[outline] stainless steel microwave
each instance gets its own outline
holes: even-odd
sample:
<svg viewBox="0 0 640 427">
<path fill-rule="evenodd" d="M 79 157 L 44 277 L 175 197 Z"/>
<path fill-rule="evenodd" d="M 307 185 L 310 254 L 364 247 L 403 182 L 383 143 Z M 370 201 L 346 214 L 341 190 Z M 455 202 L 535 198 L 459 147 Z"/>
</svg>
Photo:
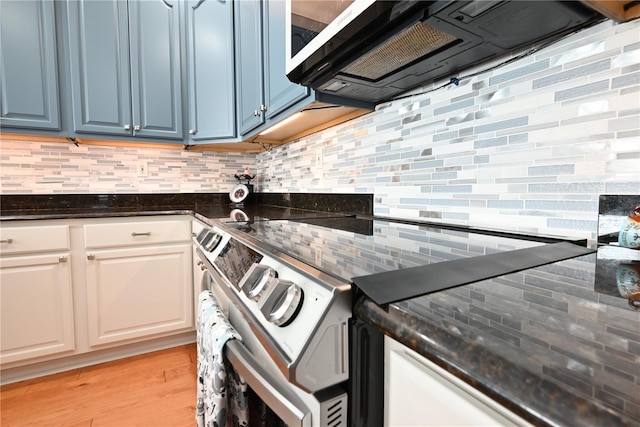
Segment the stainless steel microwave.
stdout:
<svg viewBox="0 0 640 427">
<path fill-rule="evenodd" d="M 384 0 L 286 0 L 286 69 L 289 80 L 313 88 L 317 91 L 370 102 L 383 102 L 416 87 L 438 79 L 455 77 L 466 68 L 520 49 L 532 48 L 604 19 L 601 15 L 578 1 L 534 0 L 493 1 L 489 0 L 462 1 L 444 0 L 431 1 L 409 0 L 396 1 Z"/>
</svg>

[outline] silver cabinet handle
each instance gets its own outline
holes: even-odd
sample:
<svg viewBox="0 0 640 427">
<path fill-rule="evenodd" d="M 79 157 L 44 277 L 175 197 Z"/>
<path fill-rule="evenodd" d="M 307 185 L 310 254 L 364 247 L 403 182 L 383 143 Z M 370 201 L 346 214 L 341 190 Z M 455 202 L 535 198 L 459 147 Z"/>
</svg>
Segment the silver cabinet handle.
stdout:
<svg viewBox="0 0 640 427">
<path fill-rule="evenodd" d="M 134 131 L 140 131 L 141 129 L 140 125 L 135 125 L 134 127 Z"/>
<path fill-rule="evenodd" d="M 198 132 L 194 129 L 190 129 L 189 132 L 190 135 L 194 135 Z"/>
<path fill-rule="evenodd" d="M 145 236 L 150 236 L 151 234 L 151 232 L 141 232 L 143 233 L 132 232 L 131 235 L 132 237 Z"/>
<path fill-rule="evenodd" d="M 7 243 L 9 244 L 13 242 L 13 239 L 11 238 L 6 238 L 8 239 L 4 239 L 0 240 L 0 243 Z"/>
<path fill-rule="evenodd" d="M 67 256 L 60 256 L 58 260 L 59 260 L 60 263 L 67 262 L 68 258 L 67 260 Z"/>
<path fill-rule="evenodd" d="M 93 254 L 87 254 L 87 259 L 89 260 L 93 260 L 95 259 L 95 255 Z"/>
<path fill-rule="evenodd" d="M 124 127 L 124 129 L 128 131 L 131 130 L 131 126 L 130 124 L 126 124 Z"/>
<path fill-rule="evenodd" d="M 254 110 L 254 116 L 258 117 L 257 116 L 259 115 L 258 110 Z"/>
<path fill-rule="evenodd" d="M 267 110 L 267 106 L 263 104 L 261 104 L 260 108 L 260 112 L 261 111 L 263 112 Z"/>
</svg>

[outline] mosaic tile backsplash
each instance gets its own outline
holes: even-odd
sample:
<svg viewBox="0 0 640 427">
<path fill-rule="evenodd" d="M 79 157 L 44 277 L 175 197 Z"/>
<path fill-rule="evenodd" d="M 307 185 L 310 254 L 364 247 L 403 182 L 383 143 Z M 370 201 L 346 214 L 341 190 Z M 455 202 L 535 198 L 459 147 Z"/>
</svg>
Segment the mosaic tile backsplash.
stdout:
<svg viewBox="0 0 640 427">
<path fill-rule="evenodd" d="M 255 154 L 227 153 L 177 150 L 173 149 L 102 146 L 65 143 L 13 140 L 2 137 L 0 144 L 0 194 L 43 194 L 156 193 L 229 192 L 237 182 L 233 174 L 241 173 L 247 167 L 255 171 Z M 138 173 L 138 167 L 141 163 L 147 168 L 146 175 Z"/>
<path fill-rule="evenodd" d="M 640 194 L 640 22 L 618 24 L 607 21 L 578 33 L 505 66 L 466 79 L 462 77 L 497 64 L 491 63 L 462 73 L 459 86 L 454 85 L 382 105 L 373 113 L 258 155 L 257 165 L 260 176 L 257 187 L 260 192 L 349 192 L 374 194 L 374 213 L 378 215 L 476 225 L 515 231 L 596 239 L 599 194 Z M 447 82 L 435 82 L 433 89 Z"/>
<path fill-rule="evenodd" d="M 257 155 L 122 147 L 79 145 L 3 139 L 0 143 L 0 194 L 228 192 L 236 182 L 232 175 L 249 167 L 259 175 L 253 182 L 257 191 L 271 193 L 310 193 L 373 194 L 375 215 L 473 225 L 522 232 L 596 239 L 599 194 L 640 194 L 640 21 L 620 24 L 606 21 L 504 66 L 483 72 L 498 61 L 468 70 L 459 76 L 461 83 L 382 105 L 373 113 Z M 148 176 L 138 176 L 137 166 L 141 160 L 147 165 Z M 420 90 L 430 91 L 447 82 L 437 82 Z M 476 72 L 481 72 L 470 79 L 463 77 Z"/>
</svg>

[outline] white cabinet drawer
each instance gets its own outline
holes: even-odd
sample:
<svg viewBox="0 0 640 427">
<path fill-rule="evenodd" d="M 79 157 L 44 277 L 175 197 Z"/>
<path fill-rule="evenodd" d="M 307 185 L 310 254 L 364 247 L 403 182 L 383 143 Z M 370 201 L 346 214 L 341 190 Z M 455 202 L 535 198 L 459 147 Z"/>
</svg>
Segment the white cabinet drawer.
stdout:
<svg viewBox="0 0 640 427">
<path fill-rule="evenodd" d="M 69 228 L 67 225 L 35 226 L 6 226 L 3 223 L 0 228 L 0 250 L 2 255 L 6 255 L 35 252 L 62 251 L 66 251 L 70 249 Z"/>
<path fill-rule="evenodd" d="M 187 241 L 191 239 L 191 226 L 190 221 L 180 220 L 170 220 L 166 221 L 131 222 L 107 224 L 89 224 L 84 226 L 85 240 L 85 248 L 97 248 L 142 245 L 158 243 L 169 243 Z"/>
</svg>

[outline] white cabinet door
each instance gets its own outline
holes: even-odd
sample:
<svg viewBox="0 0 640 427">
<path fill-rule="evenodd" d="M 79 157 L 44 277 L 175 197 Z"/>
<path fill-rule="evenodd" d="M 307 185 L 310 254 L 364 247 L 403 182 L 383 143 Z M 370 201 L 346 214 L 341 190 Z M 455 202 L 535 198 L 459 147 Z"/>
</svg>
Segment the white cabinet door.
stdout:
<svg viewBox="0 0 640 427">
<path fill-rule="evenodd" d="M 408 426 L 414 427 L 423 426 L 529 426 L 530 424 L 445 370 L 414 351 L 385 335 L 385 416 L 384 425 L 393 427 Z"/>
<path fill-rule="evenodd" d="M 87 293 L 89 340 L 90 347 L 120 343 L 127 340 L 140 340 L 148 337 L 153 338 L 181 330 L 193 329 L 193 295 L 191 253 L 193 248 L 189 242 L 184 244 L 143 246 L 133 248 L 87 251 Z"/>
<path fill-rule="evenodd" d="M 19 256 L 0 259 L 0 320 L 1 330 L 0 365 L 74 350 L 74 335 L 72 289 L 70 256 L 68 252 L 54 254 Z"/>
</svg>

